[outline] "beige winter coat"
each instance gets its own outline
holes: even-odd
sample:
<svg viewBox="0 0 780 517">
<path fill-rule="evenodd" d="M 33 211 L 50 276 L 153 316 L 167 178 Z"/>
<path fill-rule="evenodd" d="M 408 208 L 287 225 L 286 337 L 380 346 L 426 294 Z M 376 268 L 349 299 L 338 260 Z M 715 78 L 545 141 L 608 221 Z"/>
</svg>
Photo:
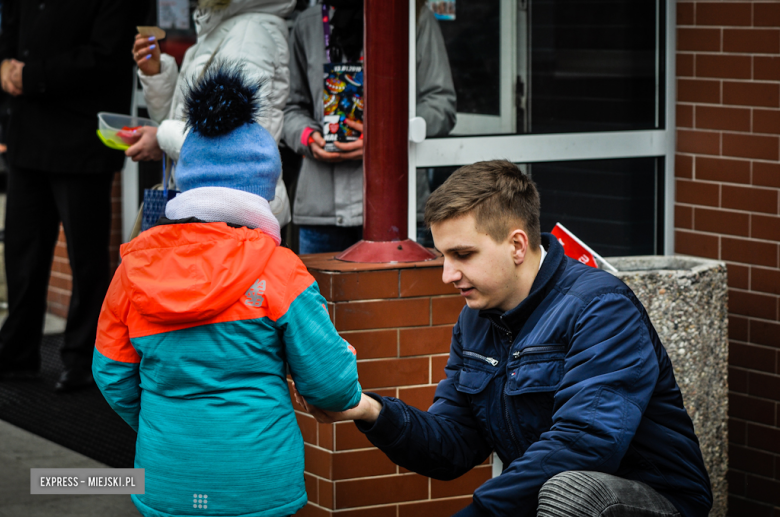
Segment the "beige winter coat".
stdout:
<svg viewBox="0 0 780 517">
<path fill-rule="evenodd" d="M 185 138 L 184 105 L 184 93 L 187 85 L 198 78 L 210 59 L 242 63 L 247 76 L 265 84 L 261 93 L 263 108 L 256 120 L 279 141 L 282 133 L 283 111 L 289 92 L 289 53 L 287 39 L 288 31 L 283 17 L 291 12 L 296 0 L 213 0 L 201 2 L 194 15 L 198 42 L 186 51 L 180 71 L 172 55 L 161 55 L 161 73 L 151 76 L 138 72 L 151 118 L 160 123 L 157 136 L 159 146 L 176 161 Z M 271 206 L 281 225 L 290 221 L 289 201 L 281 176 Z"/>
</svg>

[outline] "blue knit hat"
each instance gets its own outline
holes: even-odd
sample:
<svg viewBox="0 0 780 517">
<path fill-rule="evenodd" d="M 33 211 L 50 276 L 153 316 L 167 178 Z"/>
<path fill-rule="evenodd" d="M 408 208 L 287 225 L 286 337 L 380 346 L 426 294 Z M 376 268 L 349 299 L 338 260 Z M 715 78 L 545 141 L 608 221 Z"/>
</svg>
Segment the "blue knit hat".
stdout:
<svg viewBox="0 0 780 517">
<path fill-rule="evenodd" d="M 188 126 L 191 130 L 185 139 L 176 168 L 176 183 L 182 191 L 203 187 L 224 187 L 249 192 L 270 200 L 274 199 L 276 183 L 281 173 L 281 161 L 276 142 L 269 132 L 254 121 L 259 109 L 258 93 L 262 84 L 251 85 L 246 78 L 240 65 L 215 62 L 202 79 L 191 86 L 185 100 Z"/>
</svg>

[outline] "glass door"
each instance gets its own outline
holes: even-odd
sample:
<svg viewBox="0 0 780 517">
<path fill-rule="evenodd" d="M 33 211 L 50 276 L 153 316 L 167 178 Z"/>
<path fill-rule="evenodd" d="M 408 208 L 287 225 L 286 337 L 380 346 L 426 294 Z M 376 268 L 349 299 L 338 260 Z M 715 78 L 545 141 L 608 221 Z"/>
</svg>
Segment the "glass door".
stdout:
<svg viewBox="0 0 780 517">
<path fill-rule="evenodd" d="M 523 165 L 539 187 L 542 203 L 543 231 L 550 231 L 554 222 L 560 222 L 592 244 L 595 250 L 604 256 L 673 253 L 674 147 L 674 51 L 675 3 L 671 0 L 455 0 L 454 18 L 437 20 L 447 51 L 457 96 L 457 123 L 449 135 L 410 144 L 410 171 L 424 169 L 433 189 L 456 167 L 477 161 L 504 158 Z M 410 94 L 410 115 L 414 115 L 415 97 Z M 416 191 L 410 188 L 410 206 L 414 207 Z M 410 37 L 410 56 L 414 56 L 414 37 Z M 417 221 L 411 209 L 409 223 Z"/>
<path fill-rule="evenodd" d="M 516 0 L 485 0 L 477 2 L 458 2 L 455 19 L 442 19 L 439 24 L 446 45 L 458 99 L 456 124 L 451 135 L 469 135 L 515 133 L 517 128 L 518 87 L 522 91 L 522 80 L 518 80 L 519 60 L 525 61 L 523 52 L 518 51 L 518 30 L 523 37 L 527 32 L 526 27 L 520 25 Z M 520 124 L 522 133 L 524 126 L 521 114 Z"/>
</svg>

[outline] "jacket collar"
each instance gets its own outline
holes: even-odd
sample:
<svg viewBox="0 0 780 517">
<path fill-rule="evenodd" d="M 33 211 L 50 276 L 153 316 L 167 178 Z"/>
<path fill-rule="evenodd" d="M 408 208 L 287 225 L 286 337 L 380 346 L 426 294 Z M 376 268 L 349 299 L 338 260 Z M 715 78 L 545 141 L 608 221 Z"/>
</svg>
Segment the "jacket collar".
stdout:
<svg viewBox="0 0 780 517">
<path fill-rule="evenodd" d="M 159 216 L 159 218 L 153 226 L 175 225 L 180 224 L 209 224 L 209 221 L 205 221 L 197 218 L 198 217 L 191 217 L 179 219 L 170 219 L 164 216 Z M 246 227 L 249 229 L 256 229 L 246 225 L 230 223 L 231 222 L 224 221 L 227 226 L 234 228 L 239 228 Z"/>
<path fill-rule="evenodd" d="M 541 235 L 541 244 L 547 250 L 547 255 L 532 285 L 529 295 L 519 304 L 514 308 L 504 312 L 499 309 L 480 310 L 479 314 L 502 328 L 510 330 L 514 337 L 518 334 L 529 317 L 554 286 L 557 279 L 565 266 L 565 254 L 562 246 L 552 234 L 545 233 Z"/>
</svg>

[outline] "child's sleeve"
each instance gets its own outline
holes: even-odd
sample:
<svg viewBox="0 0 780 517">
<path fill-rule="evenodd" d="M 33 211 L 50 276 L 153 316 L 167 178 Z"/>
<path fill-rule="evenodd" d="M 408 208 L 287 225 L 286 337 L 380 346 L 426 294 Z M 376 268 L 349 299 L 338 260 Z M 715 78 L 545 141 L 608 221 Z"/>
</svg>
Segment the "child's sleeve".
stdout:
<svg viewBox="0 0 780 517">
<path fill-rule="evenodd" d="M 95 381 L 109 405 L 121 417 L 137 432 L 140 407 L 140 378 L 139 371 L 140 357 L 130 342 L 128 328 L 123 318 L 116 315 L 126 313 L 127 300 L 122 290 L 119 279 L 119 271 L 117 271 L 104 301 L 99 319 L 92 368 Z"/>
<path fill-rule="evenodd" d="M 320 293 L 317 284 L 301 263 L 293 272 L 289 285 L 292 299 L 285 314 L 276 321 L 280 327 L 292 376 L 298 390 L 308 403 L 320 408 L 332 411 L 342 411 L 358 405 L 361 395 L 361 388 L 358 379 L 355 349 L 339 336 L 330 319 L 325 299 Z"/>
</svg>

